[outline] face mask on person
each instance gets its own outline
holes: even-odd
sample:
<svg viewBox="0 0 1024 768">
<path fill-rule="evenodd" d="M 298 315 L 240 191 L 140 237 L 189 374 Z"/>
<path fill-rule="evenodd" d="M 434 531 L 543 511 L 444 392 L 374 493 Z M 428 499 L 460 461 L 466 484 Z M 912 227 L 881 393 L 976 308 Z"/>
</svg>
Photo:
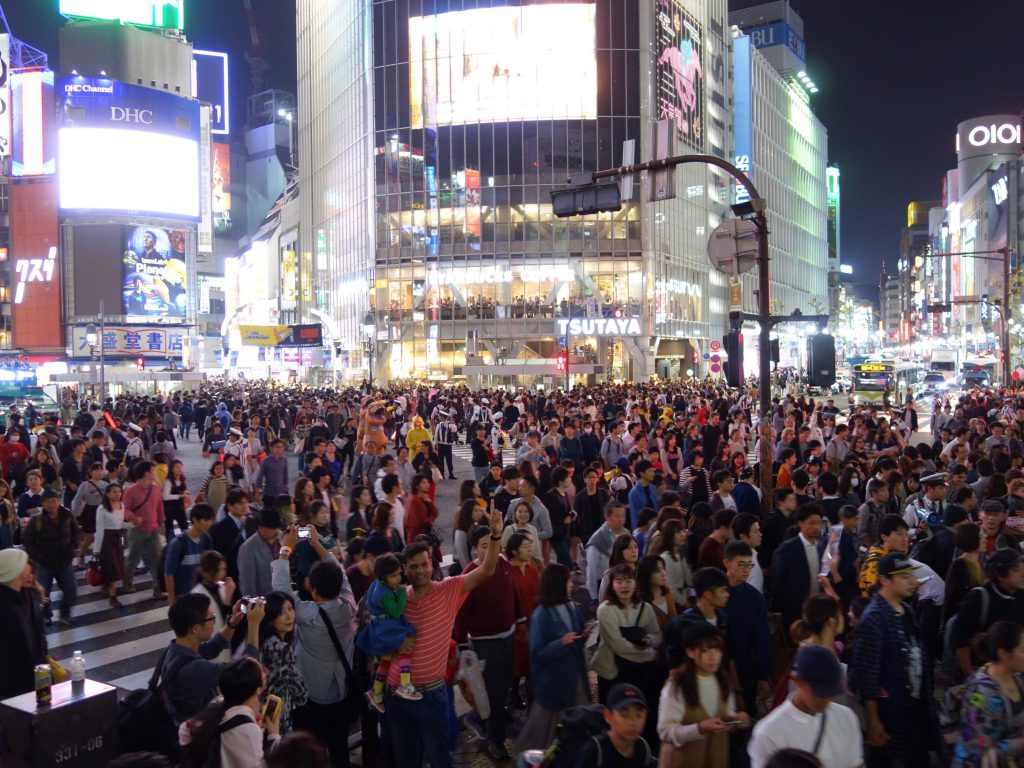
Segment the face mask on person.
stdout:
<svg viewBox="0 0 1024 768">
<path fill-rule="evenodd" d="M 858 477 L 853 477 L 850 482 L 852 487 L 855 487 L 859 486 L 860 481 Z"/>
</svg>

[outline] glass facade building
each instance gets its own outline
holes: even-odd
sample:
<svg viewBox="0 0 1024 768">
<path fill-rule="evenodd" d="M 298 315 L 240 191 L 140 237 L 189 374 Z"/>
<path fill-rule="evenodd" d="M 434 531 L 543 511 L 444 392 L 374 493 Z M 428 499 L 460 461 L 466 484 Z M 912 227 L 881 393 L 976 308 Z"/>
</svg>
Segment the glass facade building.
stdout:
<svg viewBox="0 0 1024 768">
<path fill-rule="evenodd" d="M 561 384 L 566 373 L 555 362 L 564 343 L 573 382 L 704 374 L 708 341 L 723 336 L 727 322 L 727 279 L 710 269 L 706 254 L 708 235 L 729 213 L 736 187 L 725 173 L 699 164 L 677 168 L 673 200 L 650 203 L 638 178 L 619 212 L 560 220 L 551 213 L 550 192 L 575 174 L 622 164 L 624 141 L 635 140 L 635 161 L 651 157 L 650 126 L 657 118 L 675 117 L 675 151 L 733 158 L 732 57 L 726 0 L 597 0 L 593 2 L 521 2 L 493 0 L 299 0 L 299 162 L 303 178 L 299 255 L 299 314 L 304 318 L 323 317 L 347 376 L 362 379 L 372 365 L 375 380 L 426 380 L 508 385 Z"/>
</svg>

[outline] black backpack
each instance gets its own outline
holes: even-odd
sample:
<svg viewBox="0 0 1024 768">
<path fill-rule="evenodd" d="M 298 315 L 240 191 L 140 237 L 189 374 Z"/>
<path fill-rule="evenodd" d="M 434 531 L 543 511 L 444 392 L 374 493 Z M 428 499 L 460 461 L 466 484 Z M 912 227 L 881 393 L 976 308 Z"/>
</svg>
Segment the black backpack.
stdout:
<svg viewBox="0 0 1024 768">
<path fill-rule="evenodd" d="M 221 752 L 222 736 L 224 733 L 242 725 L 253 722 L 253 719 L 243 714 L 239 714 L 216 726 L 207 749 L 207 756 L 202 768 L 220 768 L 221 764 Z"/>
<path fill-rule="evenodd" d="M 118 711 L 119 750 L 121 754 L 138 751 L 159 751 L 175 760 L 180 757 L 177 728 L 165 705 L 165 690 L 181 670 L 199 657 L 186 657 L 170 669 L 161 680 L 161 671 L 170 645 L 161 655 L 146 688 L 132 691 L 120 701 Z"/>
<path fill-rule="evenodd" d="M 544 764 L 556 768 L 571 768 L 580 749 L 589 741 L 605 733 L 608 727 L 604 717 L 604 707 L 600 705 L 586 705 L 572 707 L 564 711 L 555 729 L 555 737 L 545 754 L 546 760 Z"/>
</svg>

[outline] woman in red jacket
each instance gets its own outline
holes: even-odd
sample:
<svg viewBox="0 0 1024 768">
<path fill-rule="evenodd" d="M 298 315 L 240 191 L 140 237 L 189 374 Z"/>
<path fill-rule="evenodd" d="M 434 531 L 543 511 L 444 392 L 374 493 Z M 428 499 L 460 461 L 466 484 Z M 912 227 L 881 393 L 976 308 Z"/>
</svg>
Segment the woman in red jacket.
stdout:
<svg viewBox="0 0 1024 768">
<path fill-rule="evenodd" d="M 409 503 L 404 520 L 407 544 L 414 542 L 417 536 L 426 535 L 429 539 L 434 552 L 435 563 L 441 560 L 440 542 L 437 536 L 435 525 L 439 512 L 431 497 L 431 481 L 429 477 L 422 475 L 415 475 L 412 481 L 412 497 Z"/>
</svg>

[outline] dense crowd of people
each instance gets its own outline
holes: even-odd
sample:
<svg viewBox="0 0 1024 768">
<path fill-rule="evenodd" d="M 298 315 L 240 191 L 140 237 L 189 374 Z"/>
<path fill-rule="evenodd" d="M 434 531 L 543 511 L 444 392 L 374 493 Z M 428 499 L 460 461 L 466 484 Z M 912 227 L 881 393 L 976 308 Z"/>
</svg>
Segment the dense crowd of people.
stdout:
<svg viewBox="0 0 1024 768">
<path fill-rule="evenodd" d="M 113 608 L 133 586 L 139 562 L 153 574 L 154 599 L 167 600 L 173 637 L 153 674 L 177 737 L 164 749 L 176 764 L 254 766 L 305 750 L 332 765 L 348 765 L 350 737 L 359 736 L 364 766 L 451 765 L 462 728 L 496 761 L 533 755 L 545 765 L 678 766 L 1012 766 L 1024 753 L 1024 393 L 974 390 L 935 408 L 931 434 L 919 434 L 915 402 L 888 411 L 787 394 L 771 404 L 771 487 L 760 486 L 757 404 L 752 395 L 707 383 L 579 387 L 568 393 L 410 389 L 317 390 L 217 379 L 199 391 L 82 404 L 61 426 L 42 422 L 33 431 L 12 417 L 0 447 L 0 624 L 0 698 L 33 690 L 33 666 L 46 661 L 45 624 L 75 625 L 76 569 L 94 568 Z M 194 432 L 210 462 L 209 476 L 191 488 L 175 451 Z M 437 486 L 450 480 L 459 487 L 458 509 L 439 509 Z M 456 478 L 452 446 L 467 444 L 473 477 Z M 53 581 L 62 590 L 59 605 L 48 600 Z M 450 537 L 439 521 L 455 515 Z"/>
</svg>

